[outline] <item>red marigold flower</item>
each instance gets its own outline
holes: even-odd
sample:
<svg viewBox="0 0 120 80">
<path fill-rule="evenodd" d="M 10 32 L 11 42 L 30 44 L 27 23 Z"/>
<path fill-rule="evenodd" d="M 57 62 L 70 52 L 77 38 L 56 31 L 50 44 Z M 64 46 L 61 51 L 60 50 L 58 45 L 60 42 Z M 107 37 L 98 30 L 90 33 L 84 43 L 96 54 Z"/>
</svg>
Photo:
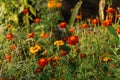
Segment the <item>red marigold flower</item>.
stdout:
<svg viewBox="0 0 120 80">
<path fill-rule="evenodd" d="M 107 9 L 106 12 L 108 13 L 112 13 L 112 15 L 115 11 L 115 9 L 111 7 Z"/>
<path fill-rule="evenodd" d="M 36 17 L 38 18 L 34 18 L 33 22 L 34 20 L 34 23 L 39 23 L 40 22 L 40 18 Z"/>
<path fill-rule="evenodd" d="M 32 32 L 29 34 L 29 38 L 33 38 L 34 34 L 35 36 L 34 32 Z"/>
<path fill-rule="evenodd" d="M 36 73 L 40 73 L 44 70 L 43 69 L 42 67 L 38 67 L 37 70 L 36 68 L 34 72 Z"/>
<path fill-rule="evenodd" d="M 87 55 L 83 53 L 79 55 L 81 56 L 80 57 L 81 59 L 86 57 Z"/>
<path fill-rule="evenodd" d="M 82 24 L 81 28 L 82 27 L 84 29 L 85 29 L 89 26 L 86 24 Z"/>
<path fill-rule="evenodd" d="M 60 50 L 60 56 L 66 56 L 67 54 L 68 53 L 64 50 Z"/>
<path fill-rule="evenodd" d="M 120 36 L 120 27 L 117 28 L 117 32 Z"/>
<path fill-rule="evenodd" d="M 67 24 L 66 22 L 61 22 L 59 25 L 60 28 L 66 28 Z"/>
<path fill-rule="evenodd" d="M 5 57 L 6 60 L 9 61 L 11 60 L 11 54 L 7 54 Z"/>
<path fill-rule="evenodd" d="M 70 36 L 68 39 L 68 44 L 75 45 L 78 41 L 78 36 Z"/>
<path fill-rule="evenodd" d="M 97 19 L 94 19 L 92 20 L 92 24 L 95 24 L 93 25 L 98 24 L 99 21 Z"/>
<path fill-rule="evenodd" d="M 104 26 L 108 26 L 112 25 L 112 20 L 106 20 L 102 22 L 103 27 Z"/>
<path fill-rule="evenodd" d="M 12 33 L 8 33 L 10 34 L 7 34 L 6 38 L 9 40 L 12 40 L 14 37 Z"/>
<path fill-rule="evenodd" d="M 28 14 L 29 12 L 29 11 L 26 7 L 23 12 L 24 14 Z"/>
<path fill-rule="evenodd" d="M 38 61 L 38 65 L 42 67 L 44 67 L 48 64 L 48 60 L 45 58 L 40 58 Z"/>
</svg>

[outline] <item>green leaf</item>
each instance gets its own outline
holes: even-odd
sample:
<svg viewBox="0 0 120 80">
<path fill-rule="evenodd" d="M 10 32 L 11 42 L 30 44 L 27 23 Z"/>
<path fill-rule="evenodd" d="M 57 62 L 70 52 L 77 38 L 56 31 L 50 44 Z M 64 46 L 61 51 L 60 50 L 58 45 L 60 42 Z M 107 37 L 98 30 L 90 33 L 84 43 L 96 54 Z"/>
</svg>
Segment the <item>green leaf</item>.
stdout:
<svg viewBox="0 0 120 80">
<path fill-rule="evenodd" d="M 9 16 L 10 20 L 11 20 L 16 23 L 18 23 L 18 15 L 16 14 L 11 14 L 10 18 Z"/>
<path fill-rule="evenodd" d="M 80 0 L 76 5 L 73 11 L 72 15 L 70 19 L 70 23 L 69 26 L 72 27 L 74 23 L 76 16 L 77 15 L 82 3 L 82 1 Z"/>
<path fill-rule="evenodd" d="M 111 34 L 119 40 L 119 38 L 117 33 L 115 29 L 113 28 L 115 27 L 109 26 L 108 25 L 107 29 Z"/>
<path fill-rule="evenodd" d="M 30 12 L 35 16 L 36 16 L 36 12 L 34 8 L 30 5 L 29 6 Z"/>
</svg>

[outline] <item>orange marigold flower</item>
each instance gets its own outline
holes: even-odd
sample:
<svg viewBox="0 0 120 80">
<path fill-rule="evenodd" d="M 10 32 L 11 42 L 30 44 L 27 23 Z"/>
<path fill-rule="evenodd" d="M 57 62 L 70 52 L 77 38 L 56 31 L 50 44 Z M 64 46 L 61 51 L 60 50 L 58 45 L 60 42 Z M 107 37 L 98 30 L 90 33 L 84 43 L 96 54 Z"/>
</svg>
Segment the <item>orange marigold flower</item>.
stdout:
<svg viewBox="0 0 120 80">
<path fill-rule="evenodd" d="M 60 57 L 58 56 L 56 56 L 51 59 L 55 61 L 61 60 L 60 59 Z"/>
<path fill-rule="evenodd" d="M 111 58 L 105 57 L 103 58 L 103 62 L 106 62 L 111 61 Z"/>
<path fill-rule="evenodd" d="M 57 80 L 55 78 L 51 78 L 50 80 Z"/>
<path fill-rule="evenodd" d="M 29 38 L 33 38 L 34 34 L 35 36 L 34 32 L 31 32 L 28 36 Z"/>
<path fill-rule="evenodd" d="M 26 7 L 23 12 L 24 14 L 28 14 L 29 12 L 29 11 Z"/>
<path fill-rule="evenodd" d="M 61 40 L 57 40 L 59 41 L 55 41 L 54 44 L 54 45 L 59 46 L 65 45 L 63 44 L 65 43 Z"/>
<path fill-rule="evenodd" d="M 108 26 L 112 25 L 112 20 L 106 20 L 102 22 L 103 27 L 104 26 Z"/>
<path fill-rule="evenodd" d="M 12 50 L 15 50 L 16 49 L 15 44 L 11 44 L 11 46 L 10 46 Z"/>
<path fill-rule="evenodd" d="M 117 28 L 117 32 L 120 36 L 120 27 Z"/>
<path fill-rule="evenodd" d="M 37 52 L 42 49 L 41 48 L 39 45 L 34 45 L 36 46 L 30 47 L 30 52 L 36 55 L 36 51 Z"/>
<path fill-rule="evenodd" d="M 38 65 L 42 67 L 45 67 L 48 63 L 48 62 L 47 58 L 40 58 L 38 61 Z"/>
<path fill-rule="evenodd" d="M 86 24 L 82 24 L 81 28 L 82 27 L 84 29 L 85 29 L 89 26 Z"/>
<path fill-rule="evenodd" d="M 48 5 L 48 8 L 55 8 L 56 6 L 56 1 L 54 0 L 50 0 L 47 5 Z"/>
<path fill-rule="evenodd" d="M 68 44 L 75 45 L 78 41 L 78 36 L 70 36 L 68 39 Z"/>
<path fill-rule="evenodd" d="M 77 20 L 81 19 L 81 17 L 82 16 L 78 15 L 76 17 Z"/>
<path fill-rule="evenodd" d="M 65 22 L 61 22 L 59 25 L 60 28 L 66 28 L 67 27 L 67 23 Z"/>
<path fill-rule="evenodd" d="M 46 33 L 43 31 L 42 32 L 40 35 L 41 38 L 48 38 L 50 34 Z"/>
<path fill-rule="evenodd" d="M 51 57 L 46 59 L 48 60 L 47 61 L 49 62 L 53 59 Z"/>
<path fill-rule="evenodd" d="M 7 54 L 5 57 L 6 60 L 9 61 L 11 60 L 11 54 Z"/>
<path fill-rule="evenodd" d="M 10 28 L 11 26 L 11 24 L 8 24 L 7 27 Z"/>
<path fill-rule="evenodd" d="M 99 21 L 97 19 L 94 19 L 92 20 L 92 24 L 95 24 L 93 25 L 98 24 Z"/>
<path fill-rule="evenodd" d="M 58 8 L 62 7 L 62 4 L 60 3 L 56 3 L 56 7 Z"/>
<path fill-rule="evenodd" d="M 6 36 L 8 40 L 12 40 L 14 37 L 12 33 L 8 33 L 10 34 L 6 34 L 8 35 Z"/>
<path fill-rule="evenodd" d="M 40 18 L 36 17 L 38 18 L 35 18 L 33 19 L 34 23 L 39 23 L 40 22 Z"/>
<path fill-rule="evenodd" d="M 108 13 L 112 13 L 112 15 L 115 11 L 115 9 L 111 7 L 107 9 L 106 12 Z"/>
<path fill-rule="evenodd" d="M 70 28 L 69 31 L 71 33 L 72 33 L 76 30 L 74 28 Z"/>
<path fill-rule="evenodd" d="M 116 16 L 119 20 L 120 18 L 120 14 L 117 14 Z"/>
</svg>

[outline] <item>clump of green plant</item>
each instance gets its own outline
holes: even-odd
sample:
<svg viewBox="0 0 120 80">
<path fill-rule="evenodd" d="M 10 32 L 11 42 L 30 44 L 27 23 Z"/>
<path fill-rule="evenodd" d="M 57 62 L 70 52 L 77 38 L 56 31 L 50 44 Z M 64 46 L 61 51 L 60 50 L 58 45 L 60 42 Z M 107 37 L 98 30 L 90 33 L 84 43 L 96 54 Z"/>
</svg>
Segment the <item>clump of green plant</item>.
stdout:
<svg viewBox="0 0 120 80">
<path fill-rule="evenodd" d="M 62 20 L 59 13 L 59 10 L 62 6 L 61 2 L 57 0 L 40 0 L 38 1 L 30 0 L 30 2 L 26 0 L 10 1 L 2 0 L 0 2 L 1 6 L 0 15 L 1 17 L 0 22 L 0 28 L 2 28 L 0 36 L 0 79 L 4 80 L 9 79 L 13 80 L 16 79 L 25 79 L 34 80 L 32 79 L 39 80 L 100 80 L 98 79 L 104 80 L 108 80 L 119 79 L 119 64 L 120 42 L 119 38 L 120 30 L 119 25 L 120 17 L 117 13 L 116 21 L 114 24 L 110 19 L 106 18 L 102 23 L 97 19 L 99 18 L 94 19 L 90 19 L 90 21 L 83 21 L 78 17 L 76 18 L 78 10 L 79 10 L 81 2 L 78 2 L 71 18 L 70 23 L 66 23 L 65 21 L 59 23 L 59 20 Z M 107 15 L 111 14 L 110 10 Z M 107 12 L 110 9 L 108 8 Z"/>
</svg>

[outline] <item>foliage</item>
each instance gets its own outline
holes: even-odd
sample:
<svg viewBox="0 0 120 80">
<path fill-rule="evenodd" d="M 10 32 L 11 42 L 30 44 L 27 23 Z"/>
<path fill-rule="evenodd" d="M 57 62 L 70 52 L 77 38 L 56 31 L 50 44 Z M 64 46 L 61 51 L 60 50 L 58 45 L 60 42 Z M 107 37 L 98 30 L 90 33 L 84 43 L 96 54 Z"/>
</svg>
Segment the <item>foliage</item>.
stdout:
<svg viewBox="0 0 120 80">
<path fill-rule="evenodd" d="M 16 80 L 20 79 L 21 80 L 119 80 L 120 78 L 120 41 L 120 17 L 118 13 L 116 19 L 114 22 L 108 21 L 107 16 L 105 21 L 101 22 L 97 19 L 91 19 L 87 21 L 82 21 L 79 14 L 77 18 L 76 15 L 80 6 L 76 6 L 75 11 L 70 19 L 76 19 L 72 21 L 67 24 L 61 16 L 59 11 L 61 10 L 62 6 L 61 1 L 57 0 L 1 0 L 0 3 L 1 7 L 0 8 L 0 44 L 0 80 Z M 110 12 L 106 14 L 113 16 Z M 79 1 L 78 4 L 82 4 Z"/>
</svg>

